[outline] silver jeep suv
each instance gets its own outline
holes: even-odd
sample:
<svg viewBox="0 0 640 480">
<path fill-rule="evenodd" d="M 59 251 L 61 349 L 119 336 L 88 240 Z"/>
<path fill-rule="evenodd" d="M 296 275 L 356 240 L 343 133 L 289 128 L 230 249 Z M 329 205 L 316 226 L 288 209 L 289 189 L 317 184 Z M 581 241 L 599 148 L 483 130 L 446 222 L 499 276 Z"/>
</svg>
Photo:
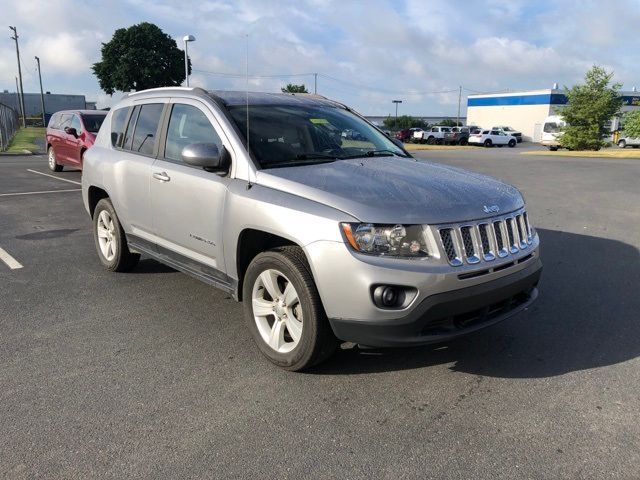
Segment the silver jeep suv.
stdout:
<svg viewBox="0 0 640 480">
<path fill-rule="evenodd" d="M 340 340 L 371 346 L 403 346 L 440 342 L 488 326 L 519 312 L 535 301 L 541 269 L 538 238 L 528 218 L 523 198 L 516 188 L 483 175 L 413 159 L 403 148 L 348 107 L 322 97 L 309 95 L 207 91 L 197 88 L 161 88 L 129 94 L 109 112 L 92 148 L 85 153 L 82 186 L 84 205 L 91 216 L 98 255 L 105 268 L 117 272 L 133 268 L 142 253 L 219 288 L 243 302 L 246 322 L 261 352 L 274 363 L 289 370 L 301 370 L 328 358 Z"/>
</svg>

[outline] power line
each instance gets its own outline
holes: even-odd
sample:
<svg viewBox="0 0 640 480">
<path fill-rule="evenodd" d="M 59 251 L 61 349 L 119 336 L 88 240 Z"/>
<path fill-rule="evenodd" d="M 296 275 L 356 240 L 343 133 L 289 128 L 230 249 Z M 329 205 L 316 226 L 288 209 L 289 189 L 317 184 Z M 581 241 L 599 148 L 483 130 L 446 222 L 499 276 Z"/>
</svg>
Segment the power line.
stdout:
<svg viewBox="0 0 640 480">
<path fill-rule="evenodd" d="M 311 72 L 307 73 L 273 74 L 250 75 L 249 78 L 260 79 L 270 79 L 300 77 L 313 77 L 316 86 L 315 90 L 317 91 L 317 76 L 334 82 L 339 83 L 351 88 L 366 91 L 377 92 L 392 95 L 400 95 L 411 96 L 430 95 L 443 94 L 457 92 L 459 88 L 433 91 L 389 90 L 348 81 L 327 74 Z M 192 71 L 209 75 L 227 78 L 237 78 L 242 79 L 246 77 L 245 74 L 226 72 L 216 72 L 204 70 L 194 70 Z"/>
</svg>

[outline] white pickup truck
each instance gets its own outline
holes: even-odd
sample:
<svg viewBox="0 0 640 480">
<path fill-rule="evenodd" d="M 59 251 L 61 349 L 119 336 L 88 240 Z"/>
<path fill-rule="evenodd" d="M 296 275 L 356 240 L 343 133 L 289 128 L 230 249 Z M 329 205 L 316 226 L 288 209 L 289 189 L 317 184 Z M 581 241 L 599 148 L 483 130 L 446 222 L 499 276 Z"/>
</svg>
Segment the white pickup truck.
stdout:
<svg viewBox="0 0 640 480">
<path fill-rule="evenodd" d="M 441 126 L 434 126 L 427 129 L 428 130 L 415 131 L 413 135 L 413 141 L 419 143 L 425 143 L 429 144 L 440 143 L 444 143 L 451 134 L 451 127 Z"/>
</svg>

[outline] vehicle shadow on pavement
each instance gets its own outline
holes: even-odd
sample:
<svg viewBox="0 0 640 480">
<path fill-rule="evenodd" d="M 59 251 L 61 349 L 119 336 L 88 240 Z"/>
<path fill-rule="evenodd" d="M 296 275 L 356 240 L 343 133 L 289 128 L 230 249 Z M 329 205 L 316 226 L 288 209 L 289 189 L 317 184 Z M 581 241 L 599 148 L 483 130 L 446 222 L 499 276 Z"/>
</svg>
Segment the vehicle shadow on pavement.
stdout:
<svg viewBox="0 0 640 480">
<path fill-rule="evenodd" d="M 128 272 L 131 274 L 138 274 L 161 273 L 167 273 L 178 272 L 171 267 L 159 262 L 154 259 L 148 258 L 141 258 L 137 264 L 133 269 Z"/>
<path fill-rule="evenodd" d="M 507 378 L 537 378 L 548 377 L 625 362 L 640 356 L 640 296 L 637 291 L 640 280 L 640 252 L 636 247 L 614 240 L 551 230 L 538 229 L 542 245 L 543 275 L 539 286 L 540 292 L 538 300 L 527 310 L 499 324 L 449 343 L 410 349 L 378 349 L 342 348 L 329 361 L 314 368 L 308 373 L 317 374 L 359 374 L 427 367 L 434 365 L 451 364 L 450 370 L 485 376 Z"/>
</svg>

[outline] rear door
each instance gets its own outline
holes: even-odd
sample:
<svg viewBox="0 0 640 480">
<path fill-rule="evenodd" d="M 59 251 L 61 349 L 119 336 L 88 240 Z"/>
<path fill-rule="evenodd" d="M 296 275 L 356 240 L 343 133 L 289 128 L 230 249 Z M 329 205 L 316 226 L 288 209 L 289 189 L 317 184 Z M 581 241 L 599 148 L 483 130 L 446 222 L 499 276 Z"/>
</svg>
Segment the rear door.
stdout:
<svg viewBox="0 0 640 480">
<path fill-rule="evenodd" d="M 73 115 L 69 113 L 63 113 L 61 116 L 60 122 L 56 131 L 54 150 L 56 154 L 57 163 L 68 165 L 71 151 L 67 141 L 68 134 L 65 132 L 65 128 L 70 127 Z"/>
<path fill-rule="evenodd" d="M 71 119 L 70 128 L 74 128 L 77 133 L 77 137 L 70 134 L 66 134 L 66 142 L 68 147 L 69 163 L 74 166 L 81 166 L 80 155 L 82 144 L 81 136 L 83 133 L 83 126 L 78 114 L 74 114 Z"/>
<path fill-rule="evenodd" d="M 153 248 L 155 241 L 152 225 L 152 217 L 149 190 L 152 166 L 158 151 L 158 137 L 164 109 L 169 100 L 149 99 L 144 102 L 140 102 L 131 107 L 114 111 L 111 123 L 111 138 L 114 148 L 119 151 L 116 157 L 118 160 L 114 166 L 114 184 L 110 187 L 119 193 L 111 197 L 119 203 L 115 206 L 119 216 L 125 219 L 127 233 L 142 239 Z"/>
<path fill-rule="evenodd" d="M 187 266 L 223 280 L 225 270 L 222 240 L 222 229 L 224 205 L 230 179 L 184 163 L 181 156 L 183 147 L 196 143 L 215 143 L 221 151 L 223 145 L 232 154 L 229 142 L 212 112 L 208 106 L 196 100 L 186 99 L 174 99 L 171 103 L 163 145 L 153 166 L 150 190 L 153 215 L 153 228 L 156 235 L 159 252 L 172 257 Z"/>
</svg>

